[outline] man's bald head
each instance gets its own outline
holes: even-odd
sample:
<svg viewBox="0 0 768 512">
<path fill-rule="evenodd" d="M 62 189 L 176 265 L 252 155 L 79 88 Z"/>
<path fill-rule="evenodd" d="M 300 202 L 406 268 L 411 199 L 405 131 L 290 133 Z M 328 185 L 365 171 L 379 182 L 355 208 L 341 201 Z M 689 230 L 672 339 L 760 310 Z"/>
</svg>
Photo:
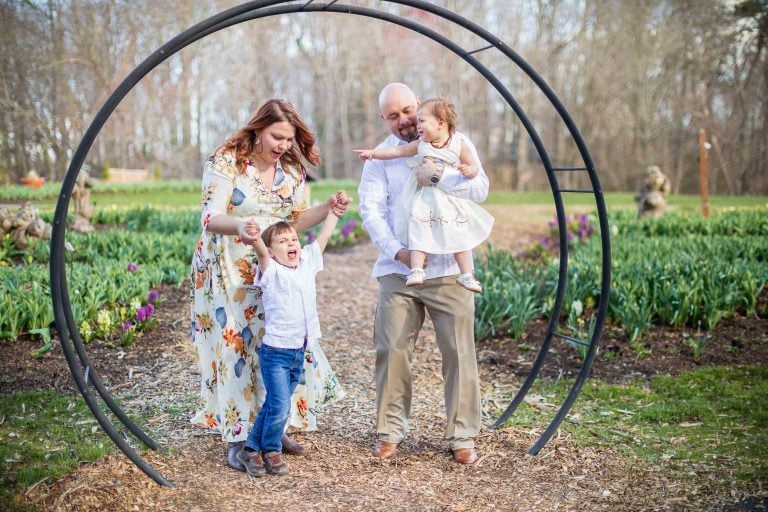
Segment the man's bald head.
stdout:
<svg viewBox="0 0 768 512">
<path fill-rule="evenodd" d="M 416 128 L 416 113 L 419 102 L 418 98 L 407 85 L 400 83 L 390 83 L 383 88 L 379 96 L 379 104 L 382 118 L 391 132 L 397 137 L 405 141 L 412 141 L 419 137 Z"/>
</svg>

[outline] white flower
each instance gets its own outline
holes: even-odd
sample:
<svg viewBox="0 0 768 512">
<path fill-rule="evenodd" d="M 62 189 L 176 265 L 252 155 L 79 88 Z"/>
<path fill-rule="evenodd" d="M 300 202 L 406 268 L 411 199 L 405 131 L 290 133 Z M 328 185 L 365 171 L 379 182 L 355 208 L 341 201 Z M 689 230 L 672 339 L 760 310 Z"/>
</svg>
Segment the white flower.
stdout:
<svg viewBox="0 0 768 512">
<path fill-rule="evenodd" d="M 581 301 L 579 300 L 575 300 L 571 305 L 572 310 L 576 316 L 580 316 L 583 312 L 583 305 Z"/>
<path fill-rule="evenodd" d="M 109 328 L 112 324 L 112 319 L 109 311 L 105 310 L 100 310 L 97 315 L 97 322 L 99 326 L 103 328 Z"/>
</svg>

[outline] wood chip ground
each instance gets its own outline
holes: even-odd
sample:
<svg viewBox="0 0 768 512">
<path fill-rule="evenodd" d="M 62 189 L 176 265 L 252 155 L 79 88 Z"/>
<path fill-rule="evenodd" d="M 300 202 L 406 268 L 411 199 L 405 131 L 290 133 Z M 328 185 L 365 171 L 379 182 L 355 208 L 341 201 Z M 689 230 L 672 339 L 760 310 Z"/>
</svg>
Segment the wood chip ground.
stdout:
<svg viewBox="0 0 768 512">
<path fill-rule="evenodd" d="M 157 485 L 120 453 L 84 465 L 56 482 L 42 482 L 18 496 L 19 502 L 36 510 L 67 511 L 446 511 L 584 511 L 721 510 L 746 492 L 693 467 L 683 474 L 620 456 L 618 452 L 579 447 L 561 430 L 537 457 L 525 455 L 546 424 L 529 431 L 517 428 L 483 430 L 476 443 L 482 459 L 471 468 L 455 464 L 442 440 L 444 420 L 440 359 L 430 321 L 426 321 L 414 357 L 415 381 L 411 430 L 394 460 L 381 462 L 369 454 L 374 441 L 374 403 L 372 325 L 377 282 L 368 276 L 376 257 L 375 247 L 368 243 L 326 255 L 326 270 L 317 277 L 325 351 L 349 396 L 321 413 L 319 431 L 295 436 L 309 451 L 309 457 L 288 457 L 290 472 L 288 476 L 253 479 L 225 465 L 225 446 L 216 435 L 189 424 L 199 384 L 193 349 L 188 339 L 187 309 L 181 307 L 164 315 L 160 321 L 173 323 L 179 335 L 158 353 L 153 367 L 134 368 L 131 378 L 112 391 L 123 399 L 127 412 L 155 411 L 145 426 L 163 446 L 162 452 L 143 451 L 146 461 L 177 486 L 171 489 Z M 488 426 L 522 381 L 519 376 L 481 363 L 484 422 Z M 766 492 L 762 489 L 749 489 L 757 494 Z M 522 234 L 529 242 L 533 234 Z"/>
</svg>

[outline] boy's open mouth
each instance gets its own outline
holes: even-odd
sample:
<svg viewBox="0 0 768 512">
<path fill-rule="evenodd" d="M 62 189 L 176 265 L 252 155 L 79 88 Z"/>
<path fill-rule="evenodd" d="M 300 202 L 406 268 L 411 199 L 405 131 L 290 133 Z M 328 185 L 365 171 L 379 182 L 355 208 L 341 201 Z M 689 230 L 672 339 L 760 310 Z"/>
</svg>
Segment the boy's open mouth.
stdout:
<svg viewBox="0 0 768 512">
<path fill-rule="evenodd" d="M 294 250 L 289 250 L 287 254 L 289 259 L 293 260 L 294 259 L 296 258 L 297 254 L 297 250 L 293 249 Z"/>
</svg>

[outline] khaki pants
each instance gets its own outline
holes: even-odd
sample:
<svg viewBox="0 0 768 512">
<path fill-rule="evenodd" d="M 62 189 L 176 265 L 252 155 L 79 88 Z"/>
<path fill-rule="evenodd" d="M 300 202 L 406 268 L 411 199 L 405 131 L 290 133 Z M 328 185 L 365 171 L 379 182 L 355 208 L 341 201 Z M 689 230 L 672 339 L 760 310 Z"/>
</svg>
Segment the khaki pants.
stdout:
<svg viewBox="0 0 768 512">
<path fill-rule="evenodd" d="M 407 434 L 412 395 L 411 360 L 416 341 L 427 311 L 435 327 L 438 346 L 442 356 L 442 374 L 444 381 L 444 395 L 447 420 L 445 438 L 452 449 L 474 447 L 474 438 L 481 428 L 481 402 L 474 341 L 474 295 L 456 284 L 456 276 L 432 279 L 417 287 L 406 287 L 404 275 L 393 274 L 380 277 L 374 331 L 374 344 L 376 352 L 377 432 L 379 439 L 399 444 Z"/>
</svg>

